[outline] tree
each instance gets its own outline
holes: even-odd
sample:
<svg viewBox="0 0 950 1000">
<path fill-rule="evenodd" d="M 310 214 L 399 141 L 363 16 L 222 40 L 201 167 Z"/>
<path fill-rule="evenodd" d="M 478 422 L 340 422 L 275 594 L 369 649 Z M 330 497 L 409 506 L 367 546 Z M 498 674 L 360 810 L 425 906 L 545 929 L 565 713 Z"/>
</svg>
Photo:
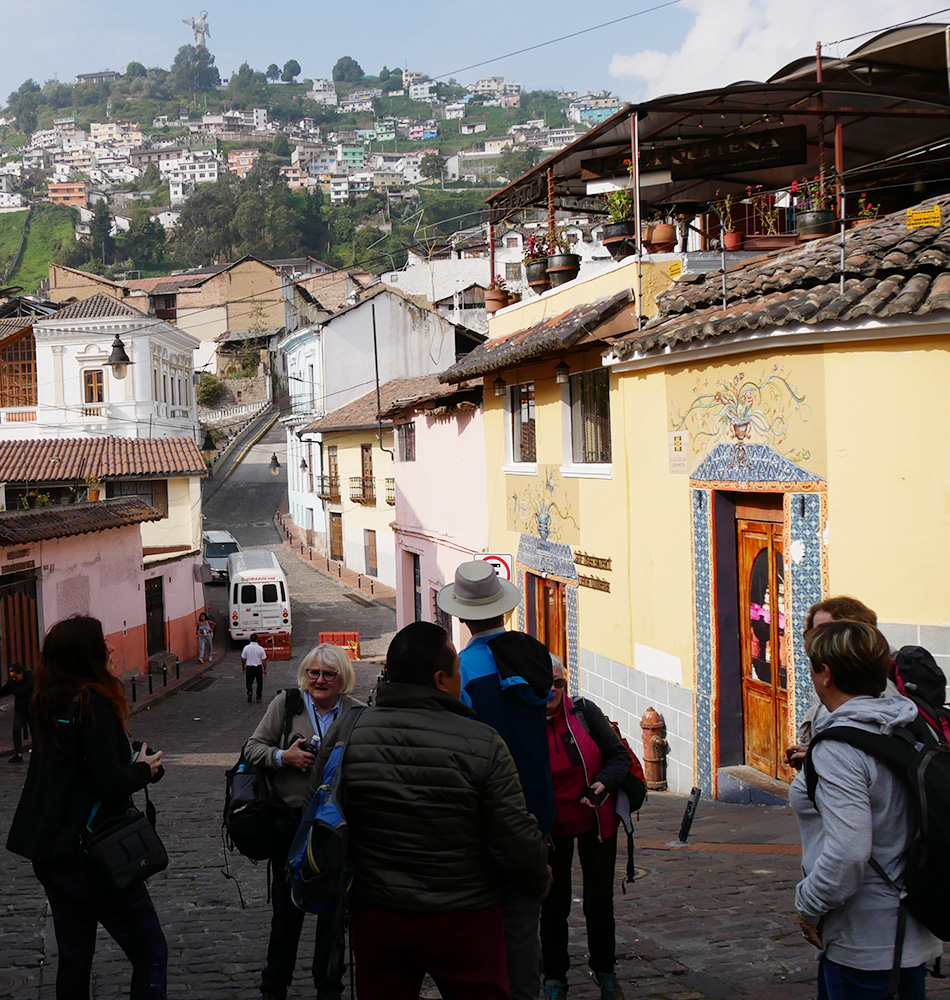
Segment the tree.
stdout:
<svg viewBox="0 0 950 1000">
<path fill-rule="evenodd" d="M 379 70 L 378 78 L 380 82 L 384 82 L 389 79 L 391 73 L 387 66 L 384 65 L 380 71 Z"/>
<path fill-rule="evenodd" d="M 318 255 L 324 253 L 327 247 L 329 231 L 324 217 L 323 206 L 323 195 L 317 187 L 307 191 L 302 200 L 298 201 L 297 224 L 300 237 L 301 249 L 306 252 Z"/>
<path fill-rule="evenodd" d="M 265 72 L 266 77 L 270 80 L 277 80 L 280 76 L 281 70 L 275 63 L 270 64 Z"/>
<path fill-rule="evenodd" d="M 300 64 L 294 59 L 290 59 L 285 63 L 280 77 L 283 82 L 288 83 L 293 82 L 294 77 L 298 76 L 301 72 Z"/>
<path fill-rule="evenodd" d="M 289 141 L 283 132 L 277 132 L 272 143 L 271 152 L 276 156 L 284 158 L 289 157 L 291 152 Z"/>
<path fill-rule="evenodd" d="M 8 100 L 8 109 L 16 117 L 18 128 L 23 132 L 33 132 L 37 126 L 37 113 L 40 103 L 40 86 L 30 77 L 15 91 L 10 94 Z"/>
<path fill-rule="evenodd" d="M 264 104 L 268 100 L 267 89 L 267 80 L 265 74 L 252 69 L 245 61 L 236 72 L 232 73 L 228 85 L 228 94 L 238 107 Z"/>
<path fill-rule="evenodd" d="M 216 376 L 205 373 L 201 373 L 196 391 L 196 400 L 199 405 L 208 408 L 214 408 L 222 397 L 226 388 L 224 382 Z"/>
<path fill-rule="evenodd" d="M 363 70 L 357 62 L 349 56 L 344 56 L 339 59 L 334 66 L 332 72 L 332 78 L 334 82 L 357 82 L 363 78 L 364 74 Z"/>
<path fill-rule="evenodd" d="M 139 269 L 153 267 L 161 263 L 164 256 L 166 240 L 164 229 L 161 224 L 151 218 L 148 209 L 142 205 L 137 205 L 133 210 L 132 218 L 129 230 L 125 237 L 124 244 L 126 252 L 133 266 Z"/>
<path fill-rule="evenodd" d="M 422 176 L 427 179 L 434 180 L 441 180 L 444 176 L 446 164 L 446 159 L 436 152 L 428 152 L 422 158 L 419 165 L 419 169 Z"/>
<path fill-rule="evenodd" d="M 507 147 L 502 153 L 499 164 L 500 173 L 510 180 L 514 180 L 530 170 L 540 161 L 541 153 L 540 147 L 521 144 L 517 146 Z"/>
<path fill-rule="evenodd" d="M 180 48 L 172 65 L 171 76 L 173 84 L 178 90 L 194 93 L 212 90 L 220 84 L 220 73 L 214 65 L 214 56 L 203 46 L 185 45 Z"/>
<path fill-rule="evenodd" d="M 95 258 L 105 265 L 114 262 L 115 240 L 111 233 L 112 222 L 106 200 L 98 200 L 95 205 L 90 223 L 90 241 Z"/>
<path fill-rule="evenodd" d="M 125 74 L 127 78 L 147 77 L 147 71 L 145 67 L 141 62 L 133 61 L 127 65 Z"/>
</svg>

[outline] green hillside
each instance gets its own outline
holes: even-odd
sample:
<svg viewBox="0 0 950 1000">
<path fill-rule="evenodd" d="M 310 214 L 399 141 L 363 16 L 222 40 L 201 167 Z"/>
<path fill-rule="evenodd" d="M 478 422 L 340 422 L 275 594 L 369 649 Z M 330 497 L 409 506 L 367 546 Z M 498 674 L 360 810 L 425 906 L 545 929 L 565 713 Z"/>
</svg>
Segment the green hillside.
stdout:
<svg viewBox="0 0 950 1000">
<path fill-rule="evenodd" d="M 49 262 L 57 256 L 62 247 L 71 245 L 74 239 L 75 210 L 63 205 L 41 204 L 34 207 L 31 214 L 26 211 L 0 215 L 0 263 L 4 274 L 17 249 L 22 231 L 29 215 L 29 224 L 27 236 L 21 256 L 5 283 L 22 286 L 27 294 L 34 294 L 40 283 L 48 277 Z"/>
<path fill-rule="evenodd" d="M 13 257 L 16 252 L 28 214 L 28 209 L 21 211 L 0 213 L 0 284 L 7 284 L 3 279 Z"/>
</svg>

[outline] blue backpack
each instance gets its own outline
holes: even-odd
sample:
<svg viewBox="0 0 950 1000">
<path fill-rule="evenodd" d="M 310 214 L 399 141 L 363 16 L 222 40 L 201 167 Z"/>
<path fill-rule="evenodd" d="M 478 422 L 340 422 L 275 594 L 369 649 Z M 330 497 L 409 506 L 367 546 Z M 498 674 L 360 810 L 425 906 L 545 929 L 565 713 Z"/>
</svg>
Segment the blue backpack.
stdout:
<svg viewBox="0 0 950 1000">
<path fill-rule="evenodd" d="M 324 767 L 321 784 L 313 795 L 295 836 L 287 859 L 287 873 L 293 901 L 300 910 L 317 914 L 332 913 L 341 918 L 347 902 L 352 882 L 352 868 L 348 852 L 348 831 L 342 803 L 341 770 L 342 759 L 349 737 L 365 706 L 352 706 L 342 717 L 337 738 Z"/>
</svg>

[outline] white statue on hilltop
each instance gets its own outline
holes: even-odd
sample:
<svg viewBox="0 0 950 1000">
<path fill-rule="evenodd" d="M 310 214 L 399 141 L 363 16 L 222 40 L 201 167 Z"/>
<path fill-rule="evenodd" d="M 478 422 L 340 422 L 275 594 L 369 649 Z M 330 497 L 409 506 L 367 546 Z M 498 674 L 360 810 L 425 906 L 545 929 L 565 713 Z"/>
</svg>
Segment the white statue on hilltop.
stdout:
<svg viewBox="0 0 950 1000">
<path fill-rule="evenodd" d="M 195 46 L 205 46 L 205 37 L 210 37 L 210 30 L 207 23 L 208 13 L 207 11 L 202 10 L 198 19 L 191 18 L 187 19 L 182 19 L 184 23 L 192 27 L 194 34 L 194 42 Z"/>
</svg>

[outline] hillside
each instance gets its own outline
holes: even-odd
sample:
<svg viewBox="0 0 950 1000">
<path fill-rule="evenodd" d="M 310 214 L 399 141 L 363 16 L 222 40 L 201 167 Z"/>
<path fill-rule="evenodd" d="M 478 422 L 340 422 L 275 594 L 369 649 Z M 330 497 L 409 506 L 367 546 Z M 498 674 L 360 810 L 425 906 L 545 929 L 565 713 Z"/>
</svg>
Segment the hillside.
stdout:
<svg viewBox="0 0 950 1000">
<path fill-rule="evenodd" d="M 48 277 L 49 262 L 56 257 L 64 246 L 70 246 L 74 241 L 75 211 L 63 205 L 39 204 L 29 212 L 3 213 L 0 217 L 0 267 L 5 275 L 19 244 L 21 235 L 29 217 L 27 235 L 22 252 L 11 274 L 4 279 L 4 284 L 21 285 L 27 294 L 35 293 L 40 283 Z"/>
<path fill-rule="evenodd" d="M 6 272 L 17 249 L 28 214 L 28 210 L 0 213 L 0 284 L 5 284 Z"/>
</svg>

